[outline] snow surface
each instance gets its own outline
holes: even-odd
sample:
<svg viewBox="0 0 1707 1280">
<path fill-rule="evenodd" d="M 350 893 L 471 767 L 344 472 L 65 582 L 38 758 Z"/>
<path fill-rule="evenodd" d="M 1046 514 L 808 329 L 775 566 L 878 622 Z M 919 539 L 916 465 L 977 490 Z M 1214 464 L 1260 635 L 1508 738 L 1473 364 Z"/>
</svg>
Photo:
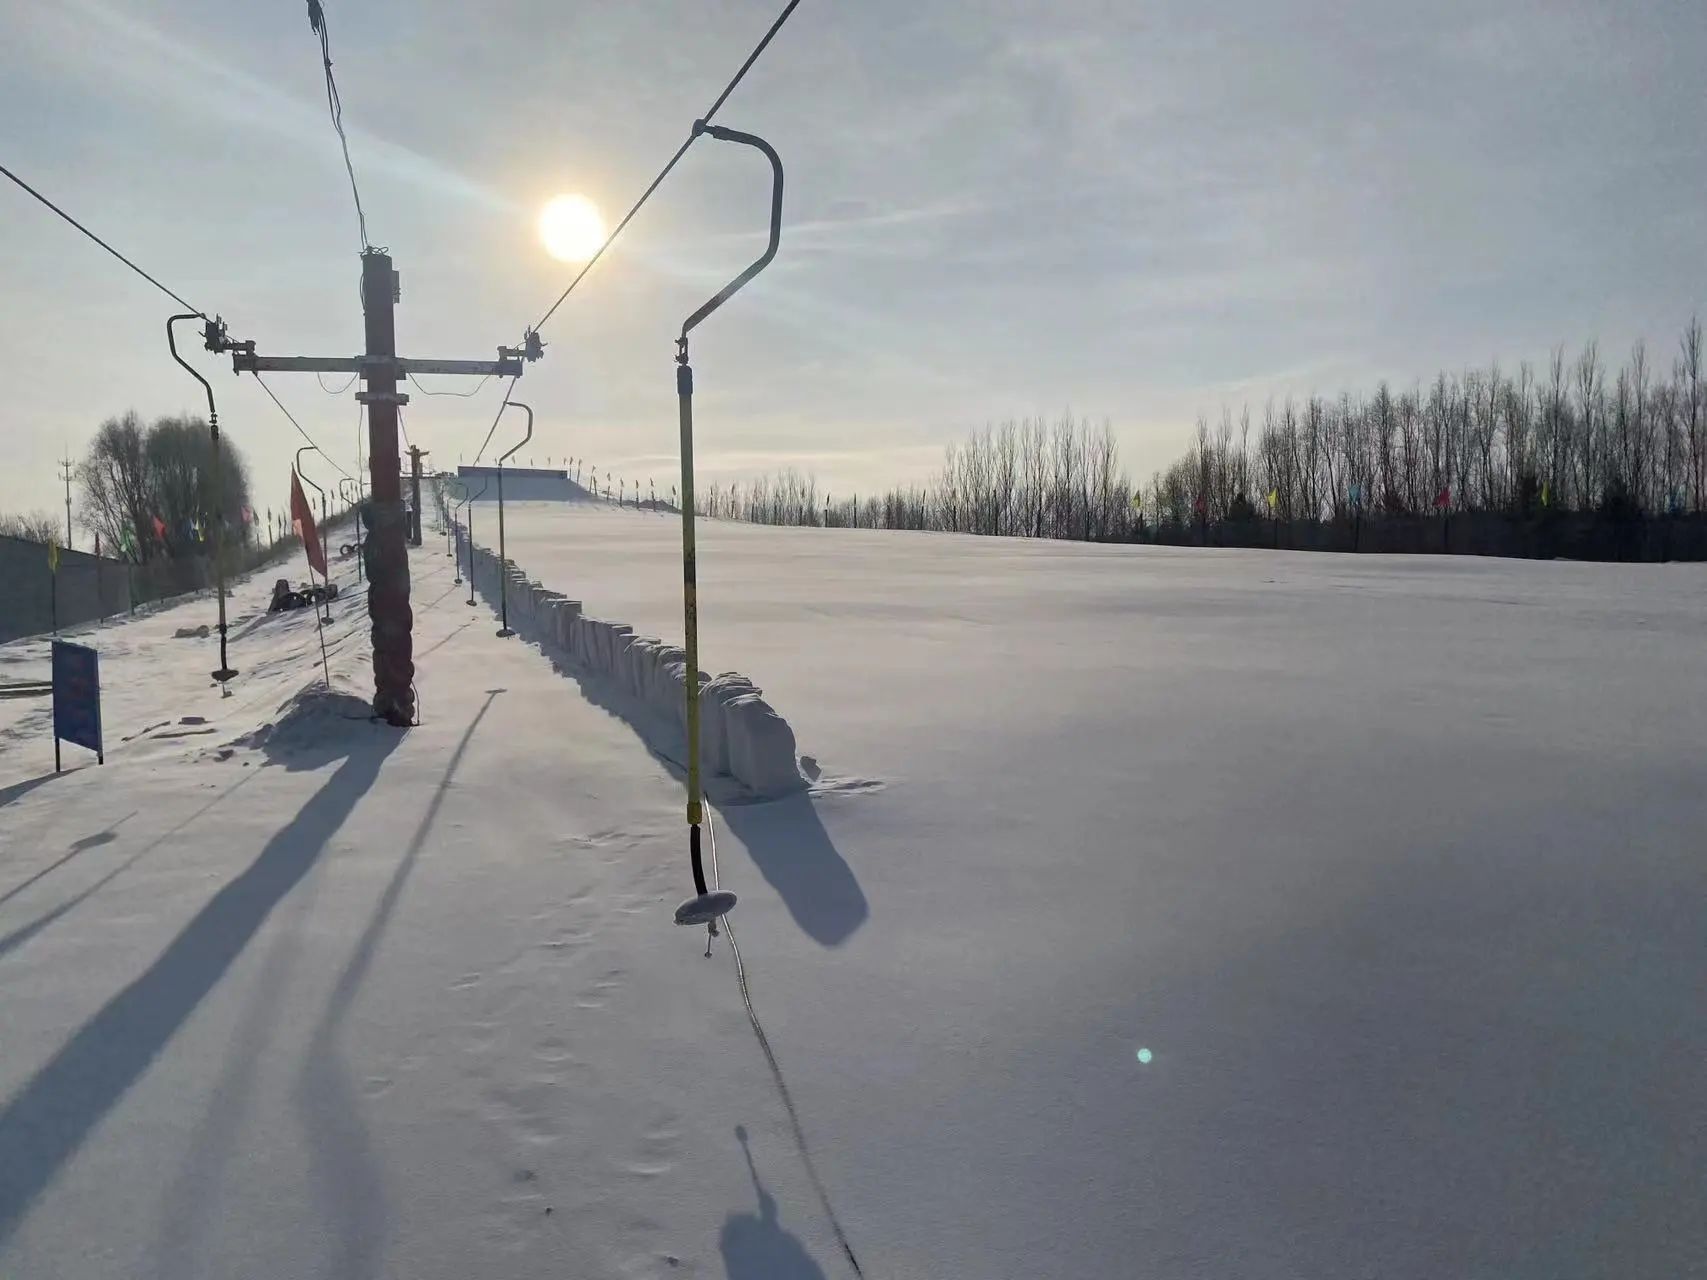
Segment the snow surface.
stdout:
<svg viewBox="0 0 1707 1280">
<path fill-rule="evenodd" d="M 705 667 L 747 673 L 793 730 L 813 787 L 778 802 L 723 795 L 719 855 L 754 993 L 831 1202 L 868 1276 L 1421 1277 L 1680 1276 L 1702 1272 L 1707 1030 L 1701 649 L 1707 580 L 1699 568 L 1421 560 L 1061 545 L 861 531 L 770 529 L 702 524 L 699 570 Z M 500 641 L 433 538 L 413 559 L 423 725 L 400 735 L 359 718 L 368 677 L 360 594 L 333 604 L 333 694 L 320 694 L 310 615 L 256 616 L 270 572 L 238 589 L 237 697 L 207 688 L 211 641 L 171 637 L 212 612 L 205 599 L 101 630 L 109 758 L 54 777 L 38 699 L 0 699 L 0 1274 L 102 1276 L 847 1276 L 744 1012 L 726 947 L 668 922 L 688 886 L 675 754 L 604 673 L 520 637 Z M 573 502 L 511 506 L 507 550 L 530 578 L 641 634 L 681 642 L 679 532 L 673 517 Z M 0 645 L 0 680 L 44 673 L 43 644 Z"/>
</svg>

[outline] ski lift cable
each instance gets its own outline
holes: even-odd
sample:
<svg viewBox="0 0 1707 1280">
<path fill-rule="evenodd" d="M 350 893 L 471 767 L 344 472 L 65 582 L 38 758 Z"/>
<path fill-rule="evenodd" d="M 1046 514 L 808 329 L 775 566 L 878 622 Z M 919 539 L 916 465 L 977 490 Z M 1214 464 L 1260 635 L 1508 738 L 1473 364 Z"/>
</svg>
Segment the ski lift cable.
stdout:
<svg viewBox="0 0 1707 1280">
<path fill-rule="evenodd" d="M 604 253 L 622 232 L 693 144 L 704 126 L 712 120 L 794 11 L 801 0 L 790 0 L 711 105 L 699 118 L 695 129 L 681 144 L 639 198 L 553 304 L 531 329 L 537 333 L 598 262 Z"/>
<path fill-rule="evenodd" d="M 185 307 L 196 317 L 207 320 L 206 313 L 189 302 L 176 292 L 166 286 L 29 184 L 4 165 L 0 165 L 0 172 L 11 181 L 85 236 L 181 306 Z"/>
<path fill-rule="evenodd" d="M 282 403 L 268 385 L 260 376 L 258 372 L 250 371 L 255 380 L 303 438 L 311 445 L 346 478 L 354 480 L 353 476 L 319 445 Z"/>
<path fill-rule="evenodd" d="M 362 248 L 365 253 L 370 247 L 362 204 L 341 115 L 341 100 L 336 86 L 329 43 L 329 30 L 321 0 L 307 0 L 311 29 L 318 34 L 327 90 L 328 105 L 332 124 L 339 139 L 357 213 Z"/>
</svg>

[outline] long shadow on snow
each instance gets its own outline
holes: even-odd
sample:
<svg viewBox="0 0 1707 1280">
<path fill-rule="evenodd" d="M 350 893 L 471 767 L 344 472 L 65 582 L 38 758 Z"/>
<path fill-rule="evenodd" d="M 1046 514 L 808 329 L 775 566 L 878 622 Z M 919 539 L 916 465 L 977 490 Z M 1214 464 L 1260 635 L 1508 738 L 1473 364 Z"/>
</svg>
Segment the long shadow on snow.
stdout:
<svg viewBox="0 0 1707 1280">
<path fill-rule="evenodd" d="M 0 1241 L 9 1239 L 30 1206 L 98 1124 L 145 1071 L 245 947 L 279 901 L 300 881 L 373 781 L 399 738 L 394 731 L 363 723 L 339 732 L 335 721 L 366 716 L 366 704 L 352 697 L 328 697 L 301 706 L 308 714 L 282 722 L 263 744 L 270 761 L 294 770 L 317 768 L 341 758 L 339 767 L 290 822 L 270 839 L 252 864 L 215 894 L 143 973 L 102 1007 L 13 1097 L 0 1114 Z M 350 703 L 347 717 L 335 708 Z"/>
<path fill-rule="evenodd" d="M 172 836 L 183 830 L 257 775 L 251 772 L 228 787 L 174 826 L 153 839 L 109 870 L 95 881 L 60 904 L 0 938 L 0 957 L 23 945 L 104 887 Z M 0 898 L 2 903 L 85 849 L 108 843 L 117 838 L 115 829 L 109 829 L 75 842 L 70 853 L 46 867 Z M 112 823 L 114 828 L 134 814 L 134 812 Z"/>
<path fill-rule="evenodd" d="M 164 835 L 134 853 L 108 871 L 93 883 L 62 903 L 0 938 L 0 957 L 5 955 L 23 944 L 105 886 L 164 839 Z M 0 905 L 63 864 L 84 850 L 110 843 L 118 838 L 116 828 L 135 814 L 134 810 L 113 823 L 111 827 L 74 842 L 68 853 L 35 874 L 0 898 Z M 179 825 L 186 825 L 241 784 L 240 780 Z"/>
<path fill-rule="evenodd" d="M 62 775 L 58 772 L 50 772 L 0 789 L 0 808 L 6 807 L 30 791 Z"/>
<path fill-rule="evenodd" d="M 767 882 L 777 891 L 800 929 L 822 946 L 835 947 L 846 941 L 869 917 L 869 903 L 851 868 L 836 847 L 817 814 L 812 795 L 804 792 L 776 800 L 756 801 L 732 779 L 718 776 L 707 781 L 708 800 L 715 802 L 726 830 L 740 841 Z M 554 669 L 576 681 L 586 699 L 632 730 L 644 746 L 677 777 L 686 776 L 683 763 L 658 743 L 670 742 L 679 754 L 681 730 L 648 711 L 637 699 L 571 661 L 556 646 L 530 639 L 553 664 Z"/>
<path fill-rule="evenodd" d="M 339 1277 L 371 1272 L 378 1252 L 379 1180 L 330 1036 L 332 1018 L 343 1014 L 365 969 L 475 728 L 492 700 L 490 696 L 465 732 L 417 830 L 335 990 L 313 1038 L 311 1056 L 302 1066 L 295 1100 L 315 1138 L 309 1152 L 328 1187 L 327 1198 L 341 1229 Z M 286 923 L 248 994 L 225 1064 L 161 1215 L 152 1273 L 162 1280 L 176 1280 L 206 1269 L 195 1265 L 210 1223 L 218 1214 L 229 1161 L 238 1147 L 259 1067 L 271 1050 L 278 1005 L 303 944 L 300 932 Z M 298 923 L 311 917 L 317 880 L 308 878 L 289 907 Z M 316 1106 L 336 1109 L 337 1116 L 323 1120 Z M 358 1170 L 361 1176 L 339 1181 L 339 1170 Z M 326 1151 L 340 1152 L 338 1160 L 325 1159 Z"/>
<path fill-rule="evenodd" d="M 774 888 L 801 929 L 819 945 L 832 948 L 846 941 L 869 917 L 869 905 L 860 885 L 823 826 L 811 795 L 803 793 L 758 804 L 734 799 L 718 805 L 725 829 L 739 840 L 766 881 Z"/>
<path fill-rule="evenodd" d="M 109 843 L 117 838 L 116 830 L 109 829 L 75 841 L 62 856 L 33 874 L 0 896 L 1 905 L 74 858 L 86 849 Z M 114 823 L 114 827 L 135 813 L 126 815 Z"/>
<path fill-rule="evenodd" d="M 208 1228 L 223 1209 L 222 1193 L 228 1185 L 226 1166 L 241 1137 L 242 1119 L 247 1115 L 259 1067 L 270 1046 L 272 1032 L 279 1026 L 278 1002 L 289 983 L 291 971 L 303 947 L 303 923 L 313 917 L 319 878 L 310 874 L 285 906 L 274 930 L 276 936 L 255 979 L 244 992 L 242 1016 L 231 1036 L 221 1077 L 210 1087 L 187 1154 L 166 1196 L 160 1215 L 150 1274 L 160 1280 L 182 1280 L 186 1277 L 219 1274 L 212 1264 L 197 1265 Z"/>
<path fill-rule="evenodd" d="M 808 792 L 773 801 L 756 801 L 731 778 L 719 777 L 707 780 L 707 798 L 717 804 L 728 830 L 741 842 L 764 877 L 778 893 L 801 930 L 822 946 L 835 947 L 846 941 L 869 917 L 869 904 L 853 872 L 826 832 Z M 524 641 L 537 647 L 559 673 L 575 681 L 586 699 L 628 727 L 648 750 L 678 777 L 685 775 L 681 726 L 661 718 L 612 682 L 576 664 L 554 641 L 524 633 Z M 474 588 L 492 609 L 499 608 L 490 590 L 477 579 Z M 516 625 L 531 632 L 531 623 L 519 620 Z"/>
<path fill-rule="evenodd" d="M 745 1213 L 731 1214 L 725 1221 L 720 1238 L 720 1248 L 728 1280 L 824 1280 L 825 1272 L 809 1254 L 796 1236 L 782 1228 L 778 1220 L 776 1201 L 759 1178 L 744 1128 L 737 1125 L 736 1136 L 740 1140 L 759 1204 L 759 1214 Z"/>
<path fill-rule="evenodd" d="M 323 1188 L 323 1212 L 336 1234 L 335 1255 L 327 1274 L 346 1279 L 378 1274 L 387 1214 L 382 1175 L 371 1149 L 359 1107 L 348 1082 L 337 1043 L 337 1032 L 372 964 L 381 940 L 473 735 L 501 689 L 488 690 L 486 698 L 461 737 L 415 831 L 336 984 L 316 1026 L 299 1075 L 295 1101 L 312 1136 L 308 1151 Z"/>
</svg>

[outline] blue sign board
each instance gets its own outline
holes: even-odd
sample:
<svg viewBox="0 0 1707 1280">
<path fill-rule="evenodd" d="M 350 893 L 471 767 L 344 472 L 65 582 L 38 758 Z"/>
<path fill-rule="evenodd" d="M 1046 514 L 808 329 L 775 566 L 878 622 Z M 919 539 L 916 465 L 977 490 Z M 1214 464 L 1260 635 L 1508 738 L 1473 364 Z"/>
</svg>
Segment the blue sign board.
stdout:
<svg viewBox="0 0 1707 1280">
<path fill-rule="evenodd" d="M 92 647 L 56 640 L 52 644 L 52 697 L 56 772 L 60 766 L 59 742 L 63 740 L 96 751 L 99 763 L 104 763 L 101 726 L 98 652 Z"/>
</svg>

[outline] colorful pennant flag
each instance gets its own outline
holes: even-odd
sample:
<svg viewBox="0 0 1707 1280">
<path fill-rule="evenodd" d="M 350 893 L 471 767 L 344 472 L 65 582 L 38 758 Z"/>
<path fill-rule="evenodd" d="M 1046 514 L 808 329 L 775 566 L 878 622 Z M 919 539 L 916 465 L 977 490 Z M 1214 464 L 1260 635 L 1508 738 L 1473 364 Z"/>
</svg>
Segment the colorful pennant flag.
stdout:
<svg viewBox="0 0 1707 1280">
<path fill-rule="evenodd" d="M 291 505 L 291 515 L 293 526 L 303 542 L 305 553 L 311 567 L 324 577 L 327 573 L 327 562 L 321 545 L 311 509 L 294 468 L 292 472 Z"/>
</svg>

